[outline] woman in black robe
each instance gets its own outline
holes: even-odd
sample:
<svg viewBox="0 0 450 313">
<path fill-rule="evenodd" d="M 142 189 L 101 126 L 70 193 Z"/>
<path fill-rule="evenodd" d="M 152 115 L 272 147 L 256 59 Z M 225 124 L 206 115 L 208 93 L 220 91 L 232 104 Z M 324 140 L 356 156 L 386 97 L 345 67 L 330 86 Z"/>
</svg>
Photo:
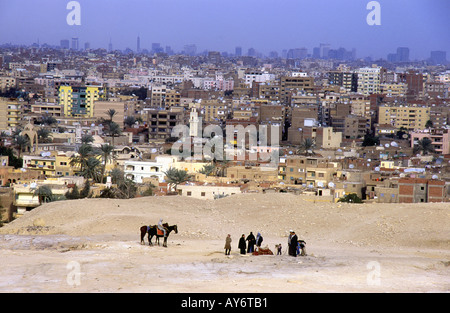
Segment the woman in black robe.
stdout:
<svg viewBox="0 0 450 313">
<path fill-rule="evenodd" d="M 243 234 L 239 241 L 239 243 L 238 248 L 240 249 L 240 253 L 242 254 L 246 254 L 246 244 L 245 235 Z"/>
</svg>

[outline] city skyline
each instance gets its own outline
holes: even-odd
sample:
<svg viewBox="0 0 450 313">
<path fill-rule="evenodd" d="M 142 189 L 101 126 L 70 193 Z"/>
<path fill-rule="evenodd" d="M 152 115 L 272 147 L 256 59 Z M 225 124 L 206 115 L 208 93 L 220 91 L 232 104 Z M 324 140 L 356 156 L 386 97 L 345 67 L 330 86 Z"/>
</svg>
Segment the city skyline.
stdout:
<svg viewBox="0 0 450 313">
<path fill-rule="evenodd" d="M 443 0 L 426 1 L 422 0 L 392 2 L 380 0 L 381 12 L 381 25 L 370 26 L 365 19 L 370 11 L 366 7 L 369 1 L 363 0 L 357 3 L 349 0 L 335 1 L 322 0 L 311 2 L 296 0 L 286 0 L 281 3 L 273 0 L 228 1 L 226 5 L 215 0 L 126 1 L 106 0 L 90 1 L 79 0 L 81 20 L 80 25 L 67 25 L 66 18 L 69 11 L 66 7 L 69 1 L 50 0 L 38 3 L 28 0 L 20 0 L 0 4 L 0 28 L 10 30 L 0 33 L 0 44 L 30 45 L 37 42 L 58 46 L 63 39 L 79 38 L 80 49 L 87 41 L 92 49 L 102 48 L 107 49 L 111 40 L 114 49 L 137 51 L 137 37 L 140 37 L 140 51 L 146 49 L 150 51 L 153 43 L 160 43 L 162 48 L 169 46 L 175 51 L 182 51 L 185 45 L 196 44 L 198 53 L 207 50 L 234 53 L 236 47 L 241 47 L 244 56 L 251 47 L 267 56 L 270 52 L 301 48 L 308 48 L 308 54 L 313 54 L 313 49 L 323 43 L 329 44 L 331 49 L 345 48 L 350 51 L 356 49 L 358 57 L 386 58 L 388 54 L 395 53 L 398 47 L 408 47 L 410 60 L 429 58 L 431 51 L 450 51 L 449 42 L 445 40 L 446 30 L 450 29 L 450 22 L 445 16 L 450 10 L 450 2 Z M 19 14 L 24 23 L 13 24 Z"/>
</svg>

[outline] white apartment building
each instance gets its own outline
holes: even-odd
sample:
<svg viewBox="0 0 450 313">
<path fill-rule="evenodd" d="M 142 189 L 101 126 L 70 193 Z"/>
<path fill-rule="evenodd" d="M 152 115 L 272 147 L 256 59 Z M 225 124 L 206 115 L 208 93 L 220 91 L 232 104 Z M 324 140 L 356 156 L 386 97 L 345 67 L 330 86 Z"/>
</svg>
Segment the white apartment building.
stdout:
<svg viewBox="0 0 450 313">
<path fill-rule="evenodd" d="M 365 68 L 361 68 L 357 71 L 358 77 L 358 92 L 362 94 L 367 95 L 379 93 L 380 89 L 381 67 L 372 68 L 366 67 Z"/>
<path fill-rule="evenodd" d="M 124 162 L 124 172 L 125 178 L 129 179 L 137 183 L 143 183 L 145 179 L 150 178 L 158 178 L 159 182 L 163 182 L 165 178 L 165 172 L 170 168 L 173 163 L 178 161 L 178 157 L 174 156 L 157 156 L 155 161 L 137 161 L 129 160 Z"/>
</svg>

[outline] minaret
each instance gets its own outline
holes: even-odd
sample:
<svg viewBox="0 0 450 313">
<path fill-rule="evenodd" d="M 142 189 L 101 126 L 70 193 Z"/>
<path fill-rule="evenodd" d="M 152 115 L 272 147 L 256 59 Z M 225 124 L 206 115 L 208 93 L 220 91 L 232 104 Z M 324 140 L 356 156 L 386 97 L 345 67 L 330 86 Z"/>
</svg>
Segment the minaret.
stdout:
<svg viewBox="0 0 450 313">
<path fill-rule="evenodd" d="M 110 37 L 110 41 L 108 47 L 108 52 L 112 52 L 112 42 Z"/>
</svg>

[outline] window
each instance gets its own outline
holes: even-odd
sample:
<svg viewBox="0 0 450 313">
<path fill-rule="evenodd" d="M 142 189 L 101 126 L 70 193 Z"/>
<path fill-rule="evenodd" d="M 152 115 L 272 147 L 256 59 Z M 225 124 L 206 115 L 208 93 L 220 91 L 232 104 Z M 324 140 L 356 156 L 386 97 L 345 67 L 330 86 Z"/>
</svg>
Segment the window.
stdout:
<svg viewBox="0 0 450 313">
<path fill-rule="evenodd" d="M 191 190 L 190 192 L 189 190 L 187 193 L 187 196 L 191 196 L 192 194 Z"/>
<path fill-rule="evenodd" d="M 205 192 L 201 192 L 201 196 L 204 197 L 205 197 L 206 193 Z"/>
</svg>

